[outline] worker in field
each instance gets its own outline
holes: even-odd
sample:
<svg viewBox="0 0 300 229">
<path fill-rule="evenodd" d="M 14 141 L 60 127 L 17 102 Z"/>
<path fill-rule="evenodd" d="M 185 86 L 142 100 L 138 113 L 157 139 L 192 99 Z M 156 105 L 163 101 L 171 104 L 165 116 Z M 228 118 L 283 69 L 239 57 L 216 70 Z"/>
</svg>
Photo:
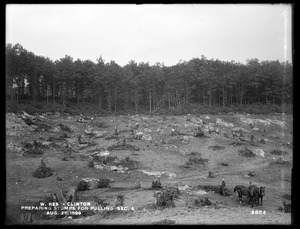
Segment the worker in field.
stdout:
<svg viewBox="0 0 300 229">
<path fill-rule="evenodd" d="M 251 142 L 253 143 L 254 141 L 253 142 L 254 138 L 254 137 L 253 133 L 250 137 Z"/>
<path fill-rule="evenodd" d="M 204 133 L 201 127 L 202 126 L 198 126 L 196 130 L 195 137 L 200 137 L 204 136 Z"/>
</svg>

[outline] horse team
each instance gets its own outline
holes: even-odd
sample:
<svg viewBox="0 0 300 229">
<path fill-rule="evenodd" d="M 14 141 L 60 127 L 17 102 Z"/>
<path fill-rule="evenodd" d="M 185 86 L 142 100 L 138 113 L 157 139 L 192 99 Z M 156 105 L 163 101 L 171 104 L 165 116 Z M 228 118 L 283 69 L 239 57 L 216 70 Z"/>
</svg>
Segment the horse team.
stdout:
<svg viewBox="0 0 300 229">
<path fill-rule="evenodd" d="M 235 186 L 234 191 L 235 192 L 237 191 L 240 202 L 244 203 L 243 202 L 243 196 L 249 197 L 248 205 L 251 201 L 254 202 L 256 202 L 259 206 L 259 201 L 261 207 L 262 205 L 263 196 L 265 195 L 265 187 L 262 187 L 262 186 L 258 188 L 256 185 L 251 185 L 250 183 L 250 185 L 248 188 L 242 185 L 239 185 Z"/>
</svg>

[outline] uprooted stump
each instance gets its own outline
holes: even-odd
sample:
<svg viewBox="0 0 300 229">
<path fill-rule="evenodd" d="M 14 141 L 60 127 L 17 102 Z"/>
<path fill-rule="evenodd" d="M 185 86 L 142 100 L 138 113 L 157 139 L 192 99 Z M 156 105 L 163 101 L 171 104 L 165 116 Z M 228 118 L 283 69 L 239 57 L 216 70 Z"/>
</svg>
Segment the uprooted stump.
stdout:
<svg viewBox="0 0 300 229">
<path fill-rule="evenodd" d="M 193 156 L 189 158 L 189 162 L 196 163 L 194 164 L 199 164 L 201 166 L 205 165 L 208 161 L 208 159 L 203 158 L 200 156 Z"/>
<path fill-rule="evenodd" d="M 117 195 L 117 197 L 115 199 L 115 207 L 123 206 L 124 204 L 124 195 Z"/>
<path fill-rule="evenodd" d="M 209 171 L 208 177 L 211 178 L 215 178 L 215 173 L 213 171 Z"/>
<path fill-rule="evenodd" d="M 92 161 L 97 164 L 102 164 L 107 165 L 115 161 L 117 158 L 116 156 L 110 157 L 112 156 L 103 156 L 95 155 L 94 157 L 93 155 L 93 159 Z"/>
<path fill-rule="evenodd" d="M 204 198 L 200 198 L 195 200 L 195 204 L 197 207 L 208 206 L 212 205 L 212 202 L 206 197 L 207 198 L 202 199 Z"/>
<path fill-rule="evenodd" d="M 109 187 L 109 186 L 111 182 L 111 180 L 106 178 L 102 178 L 104 179 L 99 179 L 98 186 L 98 188 L 105 188 Z"/>
<path fill-rule="evenodd" d="M 161 189 L 162 187 L 160 180 L 154 180 L 156 181 L 152 181 L 152 183 L 151 188 L 154 189 Z"/>
<path fill-rule="evenodd" d="M 110 186 L 111 180 L 106 178 L 99 179 L 93 178 L 83 178 L 77 185 L 77 190 L 80 191 L 85 191 L 100 188 L 106 188 Z"/>
<path fill-rule="evenodd" d="M 89 190 L 89 185 L 87 181 L 83 180 L 82 180 L 78 183 L 77 188 L 77 190 L 80 191 L 85 191 Z"/>
<path fill-rule="evenodd" d="M 289 154 L 287 152 L 280 150 L 273 150 L 269 153 L 276 155 L 280 155 Z"/>
<path fill-rule="evenodd" d="M 108 151 L 119 150 L 123 150 L 134 151 L 138 151 L 141 150 L 137 147 L 129 144 L 122 145 L 124 144 L 120 145 L 119 144 L 117 145 L 113 145 L 107 148 Z"/>
<path fill-rule="evenodd" d="M 255 173 L 252 169 L 250 172 L 249 170 L 248 176 L 255 176 Z"/>
<path fill-rule="evenodd" d="M 280 211 L 283 211 L 285 213 L 291 213 L 291 203 L 287 203 L 284 199 L 283 204 L 283 206 L 281 206 L 277 209 Z"/>
<path fill-rule="evenodd" d="M 99 207 L 104 207 L 104 208 L 108 206 L 109 204 L 105 202 L 106 201 L 102 199 L 97 196 L 93 196 L 88 202 L 89 202 L 91 203 L 91 207 L 87 210 L 81 212 L 81 216 L 85 217 L 90 216 L 97 214 L 99 214 L 98 206 Z"/>
<path fill-rule="evenodd" d="M 49 168 L 51 167 L 46 167 L 46 165 L 42 159 L 41 161 L 41 165 L 33 172 L 32 176 L 38 178 L 43 178 L 52 176 L 53 172 L 53 169 Z"/>
<path fill-rule="evenodd" d="M 115 164 L 118 166 L 120 166 L 128 168 L 128 170 L 134 170 L 138 168 L 137 163 L 138 165 L 138 162 L 134 160 L 132 160 L 128 155 L 126 158 L 121 160 L 121 161 Z"/>
<path fill-rule="evenodd" d="M 171 207 L 175 207 L 175 205 L 174 200 L 175 200 L 179 197 L 180 193 L 179 189 L 177 188 L 172 187 L 168 187 L 161 190 L 162 191 L 157 191 L 154 195 L 155 198 L 156 196 L 156 207 L 160 207 L 164 208 Z"/>
<path fill-rule="evenodd" d="M 245 157 L 253 157 L 257 155 L 252 151 L 248 149 L 247 148 L 246 146 L 244 149 L 240 150 L 239 151 L 240 154 Z"/>
<path fill-rule="evenodd" d="M 218 150 L 222 150 L 226 148 L 223 146 L 213 145 L 215 146 L 209 146 L 208 149 L 212 149 L 213 151 Z"/>
<path fill-rule="evenodd" d="M 233 141 L 235 142 L 229 143 L 229 145 L 238 146 L 242 146 L 246 144 L 247 143 L 237 141 Z"/>
<path fill-rule="evenodd" d="M 42 145 L 38 142 L 35 140 L 31 143 L 27 142 L 23 143 L 24 145 L 22 153 L 26 156 L 37 156 L 43 154 L 43 150 L 41 149 Z"/>
<path fill-rule="evenodd" d="M 281 156 L 276 162 L 276 164 L 289 164 L 289 161 L 284 160 Z"/>
</svg>

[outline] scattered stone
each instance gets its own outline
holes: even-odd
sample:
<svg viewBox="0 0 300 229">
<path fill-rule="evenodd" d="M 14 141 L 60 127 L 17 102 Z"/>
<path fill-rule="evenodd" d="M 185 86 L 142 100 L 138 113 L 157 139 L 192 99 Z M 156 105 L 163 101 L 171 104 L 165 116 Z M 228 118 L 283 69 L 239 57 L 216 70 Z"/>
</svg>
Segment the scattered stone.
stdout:
<svg viewBox="0 0 300 229">
<path fill-rule="evenodd" d="M 101 179 L 101 183 L 99 179 L 93 178 L 85 178 L 80 181 L 79 182 L 77 186 L 77 190 L 80 191 L 84 191 L 89 190 L 96 189 L 100 187 L 107 187 L 107 186 L 109 183 L 109 179 Z"/>
<path fill-rule="evenodd" d="M 127 144 L 125 145 L 113 145 L 107 148 L 108 151 L 118 150 L 122 150 L 135 151 L 139 151 L 141 150 L 137 147 L 132 145 Z"/>
<path fill-rule="evenodd" d="M 58 126 L 63 130 L 69 132 L 74 132 L 78 130 L 78 128 L 76 126 L 72 125 L 64 125 L 60 123 Z"/>
<path fill-rule="evenodd" d="M 261 149 L 255 149 L 254 148 L 253 153 L 259 156 L 264 157 L 266 156 L 265 152 Z"/>
<path fill-rule="evenodd" d="M 203 190 L 205 190 L 207 192 L 212 192 L 219 193 L 220 189 L 220 187 L 218 184 L 217 186 L 211 185 L 198 185 L 197 188 Z"/>
<path fill-rule="evenodd" d="M 190 195 L 195 196 L 200 196 L 208 194 L 209 193 L 205 191 L 200 189 L 201 190 L 196 191 L 191 193 Z"/>
<path fill-rule="evenodd" d="M 255 173 L 252 169 L 248 174 L 248 176 L 254 176 L 255 174 Z"/>
<path fill-rule="evenodd" d="M 219 125 L 229 127 L 234 127 L 234 124 L 233 123 L 229 123 L 224 121 L 219 118 L 216 119 L 216 124 Z"/>
<path fill-rule="evenodd" d="M 178 187 L 179 191 L 183 191 L 190 188 L 190 186 L 186 185 L 184 186 Z"/>
<path fill-rule="evenodd" d="M 21 153 L 23 149 L 21 146 L 16 145 L 11 142 L 12 143 L 10 143 L 7 145 L 7 149 L 12 151 L 13 152 Z"/>
<path fill-rule="evenodd" d="M 56 179 L 57 181 L 61 181 L 64 180 L 60 177 L 57 177 Z"/>
</svg>

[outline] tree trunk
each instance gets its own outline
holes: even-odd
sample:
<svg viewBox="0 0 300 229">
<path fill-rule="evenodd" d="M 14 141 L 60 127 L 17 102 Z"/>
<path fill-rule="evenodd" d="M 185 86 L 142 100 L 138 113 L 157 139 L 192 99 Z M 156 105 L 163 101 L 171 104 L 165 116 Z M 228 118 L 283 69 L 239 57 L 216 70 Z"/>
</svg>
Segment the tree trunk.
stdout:
<svg viewBox="0 0 300 229">
<path fill-rule="evenodd" d="M 33 90 L 34 94 L 33 92 L 34 102 L 35 104 L 36 102 L 36 93 L 37 95 L 36 90 L 36 83 L 34 83 Z"/>
<path fill-rule="evenodd" d="M 135 112 L 138 113 L 138 97 L 137 90 L 135 90 Z"/>
<path fill-rule="evenodd" d="M 110 113 L 111 111 L 111 99 L 110 90 L 109 93 L 107 96 L 108 110 Z"/>
<path fill-rule="evenodd" d="M 47 84 L 46 91 L 47 103 L 49 103 L 48 89 L 48 85 Z"/>
<path fill-rule="evenodd" d="M 205 104 L 205 91 L 203 87 L 202 94 L 202 98 L 203 104 L 205 107 L 206 102 Z"/>
<path fill-rule="evenodd" d="M 149 90 L 149 102 L 150 112 L 151 114 L 151 90 Z"/>
<path fill-rule="evenodd" d="M 79 104 L 79 83 L 77 81 L 77 95 L 76 93 L 77 99 L 77 104 Z"/>
<path fill-rule="evenodd" d="M 16 99 L 17 103 L 19 103 L 19 99 L 18 96 L 19 92 L 18 94 L 18 89 L 17 87 L 16 94 Z"/>
<path fill-rule="evenodd" d="M 117 90 L 115 85 L 114 90 L 114 112 L 116 115 L 117 109 Z"/>
<path fill-rule="evenodd" d="M 208 92 L 207 91 L 209 103 L 209 107 L 211 107 L 212 103 L 212 94 L 210 88 Z"/>
<path fill-rule="evenodd" d="M 99 98 L 98 106 L 101 110 L 102 108 L 102 93 L 100 93 Z"/>
<path fill-rule="evenodd" d="M 53 104 L 55 104 L 55 86 L 53 85 L 52 93 L 53 99 Z"/>
<path fill-rule="evenodd" d="M 223 107 L 225 107 L 226 103 L 226 97 L 225 88 L 224 87 L 222 88 L 223 92 L 222 90 L 223 95 L 222 93 L 223 97 Z"/>
<path fill-rule="evenodd" d="M 63 102 L 62 100 L 63 105 L 63 109 L 67 108 L 66 107 L 66 86 L 64 82 L 62 89 L 62 96 Z"/>
<path fill-rule="evenodd" d="M 243 100 L 243 90 L 241 86 L 240 88 L 240 106 L 242 106 L 243 102 L 242 104 Z"/>
<path fill-rule="evenodd" d="M 169 111 L 171 108 L 171 103 L 170 92 L 168 92 L 168 99 Z"/>
</svg>

